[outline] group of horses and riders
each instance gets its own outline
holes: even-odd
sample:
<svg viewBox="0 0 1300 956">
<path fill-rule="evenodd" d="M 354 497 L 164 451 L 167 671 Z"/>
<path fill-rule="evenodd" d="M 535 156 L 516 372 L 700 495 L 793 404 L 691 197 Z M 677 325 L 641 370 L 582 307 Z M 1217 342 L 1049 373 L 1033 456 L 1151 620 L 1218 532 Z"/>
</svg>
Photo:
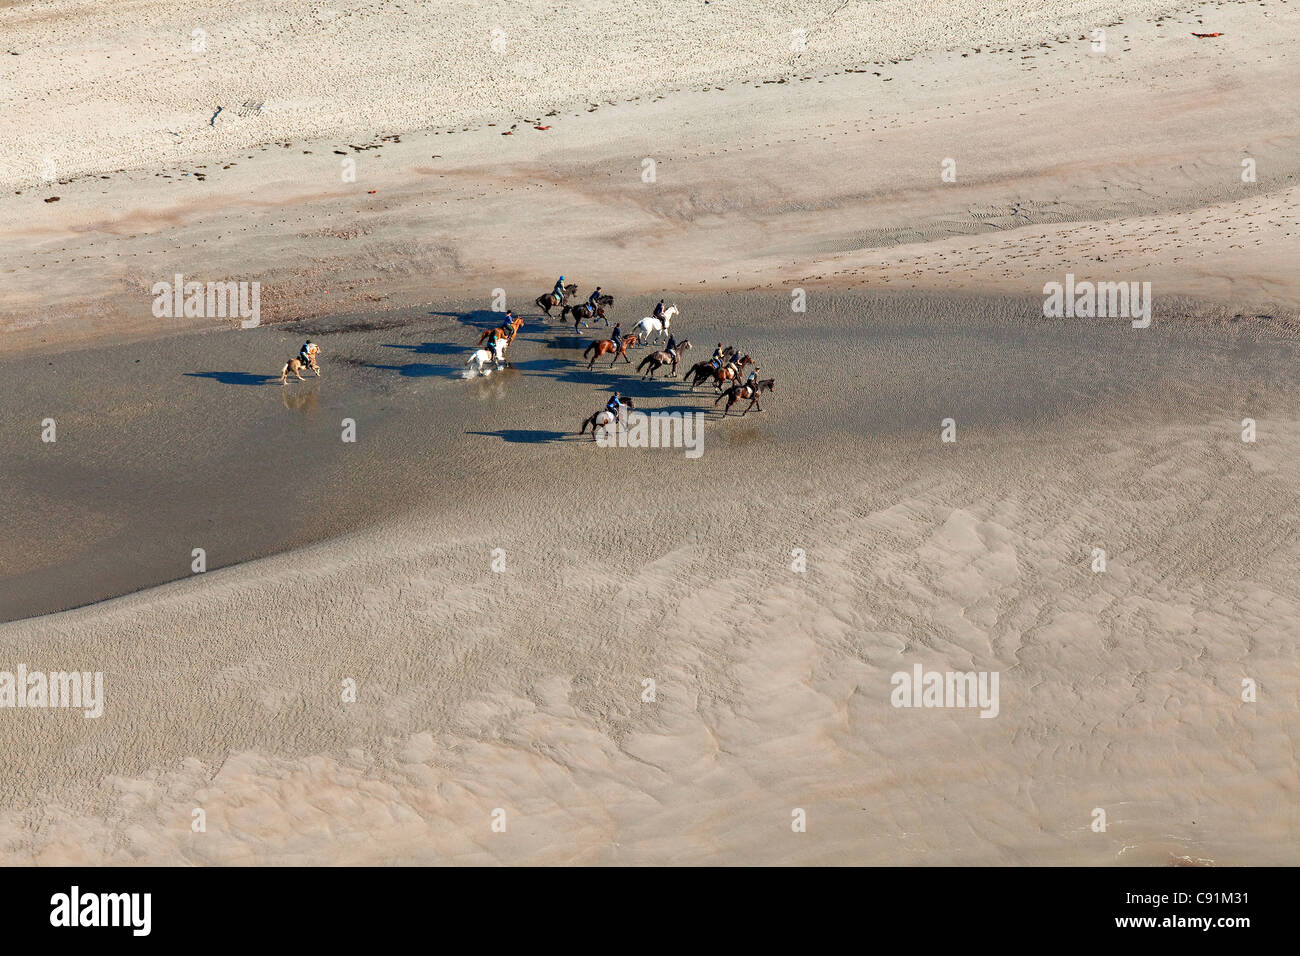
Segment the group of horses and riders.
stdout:
<svg viewBox="0 0 1300 956">
<path fill-rule="evenodd" d="M 663 347 L 646 355 L 636 367 L 643 379 L 653 379 L 658 370 L 669 366 L 668 376 L 676 378 L 681 357 L 692 347 L 689 339 L 677 340 L 670 327 L 673 318 L 679 311 L 676 305 L 666 306 L 661 297 L 652 314 L 641 319 L 626 336 L 616 320 L 608 339 L 591 341 L 582 355 L 590 358 L 588 370 L 603 356 L 612 354 L 611 369 L 621 357 L 630 366 L 627 349 L 667 337 Z M 715 406 L 725 398 L 724 418 L 739 401 L 750 401 L 742 415 L 752 409 L 762 411 L 760 399 L 764 391 L 774 391 L 775 379 L 758 379 L 759 366 L 738 348 L 718 343 L 710 359 L 695 364 L 684 375 L 692 390 L 709 381 L 716 391 Z M 540 296 L 534 302 L 550 318 L 552 308 L 559 308 L 562 321 L 572 314 L 576 329 L 600 319 L 609 328 L 608 310 L 612 310 L 614 298 L 597 285 L 584 303 L 570 304 L 578 288 L 560 275 L 551 293 Z M 466 364 L 483 373 L 488 363 L 498 367 L 504 364 L 506 351 L 522 327 L 524 319 L 507 310 L 504 324 L 483 331 Z M 302 370 L 311 370 L 320 378 L 320 346 L 308 339 L 295 357 L 283 365 L 280 382 L 286 385 L 290 372 L 303 382 Z M 624 412 L 632 410 L 632 399 L 615 392 L 603 408 L 584 421 L 583 432 L 589 424 L 593 430 L 605 424 L 624 422 Z"/>
</svg>

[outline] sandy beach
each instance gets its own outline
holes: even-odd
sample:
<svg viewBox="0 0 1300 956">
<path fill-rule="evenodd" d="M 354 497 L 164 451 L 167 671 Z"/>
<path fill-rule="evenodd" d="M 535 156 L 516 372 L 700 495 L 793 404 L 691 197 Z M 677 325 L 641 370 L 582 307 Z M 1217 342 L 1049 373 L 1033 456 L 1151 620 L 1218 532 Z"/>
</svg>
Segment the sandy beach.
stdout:
<svg viewBox="0 0 1300 956">
<path fill-rule="evenodd" d="M 159 4 L 0 4 L 0 101 L 25 131 L 0 146 L 0 485 L 8 502 L 0 548 L 0 670 L 103 672 L 103 714 L 1 707 L 0 859 L 9 864 L 1296 865 L 1300 815 L 1296 748 L 1300 453 L 1297 115 L 1280 91 L 1295 88 L 1300 17 L 1284 3 L 1020 5 L 710 4 L 374 4 L 347 9 L 259 1 L 176 11 Z M 612 292 L 624 332 L 665 297 L 689 366 L 726 342 L 777 381 L 758 411 L 723 416 L 713 388 L 637 374 L 646 347 L 588 369 L 582 349 L 608 331 L 548 318 L 531 302 L 561 275 Z M 703 413 L 702 450 L 600 447 L 578 429 L 614 389 L 651 413 Z M 260 283 L 260 320 L 156 315 L 154 285 L 174 279 Z M 897 707 L 893 676 L 914 669 L 999 675 L 996 716 L 963 707 Z M 1151 315 L 1045 317 L 1044 283 L 1149 282 Z M 508 307 L 525 318 L 503 370 L 471 377 L 465 358 Z M 322 345 L 322 377 L 280 386 L 280 367 L 307 337 Z"/>
</svg>

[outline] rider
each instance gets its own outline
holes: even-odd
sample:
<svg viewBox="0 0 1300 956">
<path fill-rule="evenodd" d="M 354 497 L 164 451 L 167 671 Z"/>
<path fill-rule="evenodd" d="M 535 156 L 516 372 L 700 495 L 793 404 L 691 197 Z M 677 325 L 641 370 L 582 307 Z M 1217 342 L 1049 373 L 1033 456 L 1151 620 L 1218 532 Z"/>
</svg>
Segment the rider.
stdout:
<svg viewBox="0 0 1300 956">
<path fill-rule="evenodd" d="M 755 382 L 757 374 L 761 367 L 754 365 L 749 372 L 744 384 L 746 386 L 750 386 Z"/>
<path fill-rule="evenodd" d="M 653 317 L 656 319 L 662 319 L 664 310 L 664 299 L 661 298 L 655 307 L 653 313 Z"/>
<path fill-rule="evenodd" d="M 590 295 L 587 302 L 588 311 L 591 316 L 595 316 L 599 305 L 599 300 L 601 293 L 601 287 L 598 285 Z"/>
<path fill-rule="evenodd" d="M 616 390 L 607 402 L 605 409 L 613 415 L 615 421 L 619 420 L 619 413 L 622 406 L 622 402 L 621 397 Z"/>
<path fill-rule="evenodd" d="M 314 345 L 311 340 L 307 339 L 301 348 L 298 357 L 301 362 L 309 366 L 311 365 L 311 352 Z"/>
<path fill-rule="evenodd" d="M 719 342 L 716 347 L 710 361 L 715 369 L 721 366 L 723 354 L 723 347 L 721 342 Z"/>
<path fill-rule="evenodd" d="M 565 276 L 561 275 L 556 283 L 552 294 L 557 303 L 557 304 L 563 301 L 564 297 Z"/>
<path fill-rule="evenodd" d="M 611 335 L 611 339 L 615 346 L 616 350 L 622 350 L 622 334 L 620 324 L 616 323 L 616 324 Z"/>
<path fill-rule="evenodd" d="M 677 345 L 674 334 L 670 333 L 666 346 L 666 350 L 671 352 L 675 351 Z"/>
</svg>

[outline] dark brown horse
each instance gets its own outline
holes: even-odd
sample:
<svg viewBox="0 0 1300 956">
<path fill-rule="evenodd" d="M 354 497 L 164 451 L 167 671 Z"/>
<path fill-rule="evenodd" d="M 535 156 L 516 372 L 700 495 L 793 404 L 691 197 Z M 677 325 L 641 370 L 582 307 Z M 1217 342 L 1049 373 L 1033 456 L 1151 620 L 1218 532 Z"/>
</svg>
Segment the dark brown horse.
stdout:
<svg viewBox="0 0 1300 956">
<path fill-rule="evenodd" d="M 544 311 L 549 319 L 552 307 L 563 307 L 569 298 L 575 295 L 577 291 L 577 284 L 568 284 L 563 287 L 563 295 L 558 302 L 553 293 L 547 293 L 539 297 L 535 300 L 535 304 Z"/>
<path fill-rule="evenodd" d="M 653 378 L 656 371 L 663 366 L 671 363 L 672 369 L 670 375 L 676 377 L 679 359 L 682 353 L 691 348 L 690 340 L 684 340 L 673 350 L 658 351 L 647 355 L 639 364 L 636 370 L 641 371 L 649 366 L 642 378 Z"/>
<path fill-rule="evenodd" d="M 596 360 L 606 354 L 614 353 L 614 357 L 611 363 L 611 368 L 616 362 L 618 357 L 624 357 L 625 363 L 631 364 L 626 354 L 627 349 L 636 345 L 637 337 L 634 333 L 624 337 L 620 345 L 616 345 L 612 340 L 597 340 L 592 342 L 583 353 L 583 357 L 587 357 L 589 353 L 593 353 L 588 368 L 592 368 Z"/>
<path fill-rule="evenodd" d="M 719 366 L 715 366 L 711 360 L 706 360 L 697 363 L 690 368 L 683 377 L 683 382 L 687 379 L 693 379 L 692 388 L 717 372 Z M 725 365 L 733 357 L 733 349 L 729 347 L 723 350 L 721 364 Z"/>
<path fill-rule="evenodd" d="M 571 306 L 565 305 L 561 310 L 561 320 L 565 319 L 569 314 L 573 314 L 575 331 L 583 324 L 585 319 L 591 319 L 593 323 L 597 319 L 604 320 L 607 327 L 609 325 L 604 306 L 598 304 L 593 314 L 586 302 Z"/>
<path fill-rule="evenodd" d="M 746 414 L 752 408 L 762 411 L 759 399 L 763 391 L 774 391 L 775 378 L 756 381 L 753 385 L 735 384 L 717 396 L 715 400 L 715 406 L 723 397 L 727 397 L 727 404 L 724 409 L 723 416 L 725 417 L 733 405 L 739 400 L 750 399 L 750 404 L 741 415 Z"/>
</svg>

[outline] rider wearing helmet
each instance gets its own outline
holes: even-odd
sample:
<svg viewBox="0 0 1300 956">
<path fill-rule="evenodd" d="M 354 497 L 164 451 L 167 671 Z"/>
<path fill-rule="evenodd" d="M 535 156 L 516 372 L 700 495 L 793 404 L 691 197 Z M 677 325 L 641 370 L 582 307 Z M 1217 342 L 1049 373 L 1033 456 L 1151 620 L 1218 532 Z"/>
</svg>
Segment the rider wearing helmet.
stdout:
<svg viewBox="0 0 1300 956">
<path fill-rule="evenodd" d="M 561 275 L 556 283 L 552 294 L 558 304 L 562 302 L 564 298 L 564 294 L 565 276 Z"/>
</svg>

